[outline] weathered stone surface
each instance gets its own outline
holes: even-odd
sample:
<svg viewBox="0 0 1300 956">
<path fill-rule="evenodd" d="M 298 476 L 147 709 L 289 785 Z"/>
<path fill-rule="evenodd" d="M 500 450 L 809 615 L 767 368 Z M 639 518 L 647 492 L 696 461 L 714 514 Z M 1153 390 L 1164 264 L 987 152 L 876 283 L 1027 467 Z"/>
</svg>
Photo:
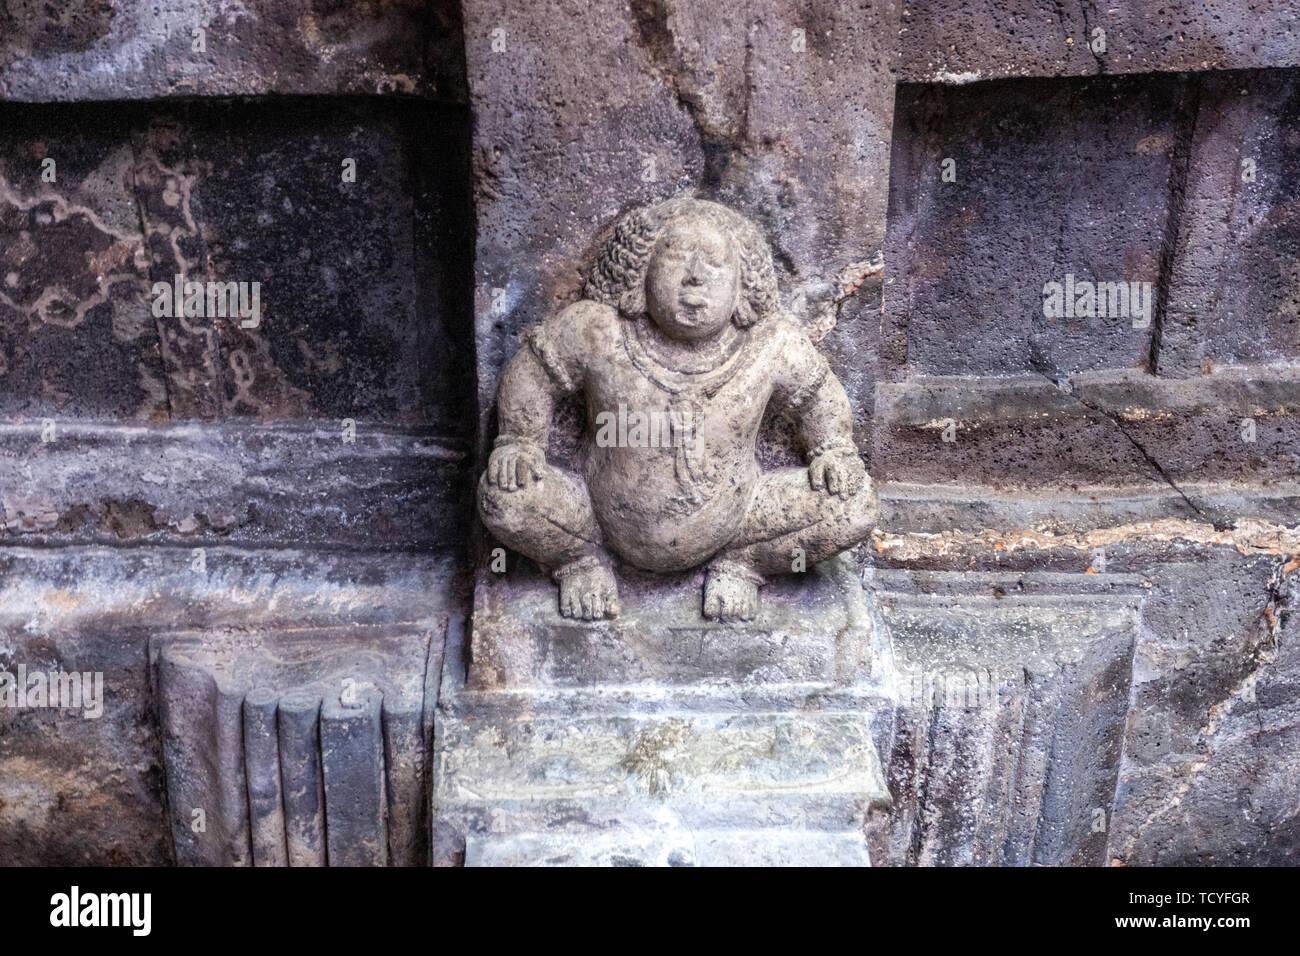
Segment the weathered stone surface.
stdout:
<svg viewBox="0 0 1300 956">
<path fill-rule="evenodd" d="M 293 861 L 337 866 L 420 865 L 426 860 L 426 768 L 430 724 L 422 717 L 427 686 L 436 698 L 445 621 L 417 631 L 315 630 L 256 635 L 231 631 L 156 636 L 149 651 L 155 666 L 173 843 L 180 864 L 283 866 Z M 289 726 L 300 724 L 305 732 L 282 749 L 275 715 L 283 699 Z"/>
<path fill-rule="evenodd" d="M 1274 547 L 1287 547 L 1294 534 L 1289 527 L 1300 510 L 1300 483 L 1281 482 L 1261 488 L 1233 482 L 1179 484 L 1180 491 L 1155 485 L 1087 487 L 1077 489 L 1039 488 L 981 489 L 981 501 L 970 502 L 968 486 L 929 483 L 890 482 L 882 499 L 882 529 L 873 538 L 876 560 L 889 562 L 892 548 L 907 543 L 905 560 L 918 560 L 927 543 L 948 544 L 960 538 L 981 543 L 995 560 L 1010 560 L 1019 546 L 1030 550 L 1059 544 L 1084 550 L 1080 571 L 1087 567 L 1086 549 L 1123 541 L 1131 534 L 1165 535 L 1165 540 L 1177 538 L 1228 547 L 1239 537 L 1244 544 L 1270 538 Z M 1211 514 L 1248 515 L 1256 516 L 1235 522 L 1243 532 L 1236 536 L 1202 518 L 1188 519 L 1188 497 Z"/>
<path fill-rule="evenodd" d="M 79 106 L 46 110 L 0 103 L 0 384 L 0 412 L 7 417 L 56 414 L 161 421 L 170 415 L 157 331 L 146 301 L 148 259 L 143 240 L 133 178 L 135 161 L 120 113 Z M 57 184 L 41 182 L 45 161 L 53 161 Z"/>
<path fill-rule="evenodd" d="M 13 676 L 21 664 L 30 672 L 102 673 L 102 713 L 96 718 L 77 710 L 0 708 L 0 861 L 7 865 L 163 865 L 171 859 L 163 808 L 163 781 L 144 649 L 148 629 L 138 620 L 111 629 L 99 621 L 86 628 L 45 627 L 28 588 L 48 591 L 55 609 L 65 610 L 79 602 L 72 578 L 34 577 L 18 580 L 10 552 L 3 556 L 0 640 L 0 671 Z"/>
<path fill-rule="evenodd" d="M 831 680 L 839 612 L 816 581 L 768 594 L 796 628 L 701 634 L 698 663 L 726 680 L 695 682 L 688 648 L 649 628 L 657 594 L 678 615 L 701 582 L 627 581 L 639 629 L 544 622 L 546 582 L 514 567 L 493 602 L 520 597 L 528 650 L 475 687 L 451 689 L 439 718 L 466 742 L 463 783 L 481 774 L 531 798 L 451 805 L 437 832 L 439 863 L 839 863 L 955 863 L 1289 864 L 1296 855 L 1295 585 L 1300 533 L 1294 358 L 1296 4 L 962 2 L 707 5 L 682 1 L 511 4 L 490 0 L 454 4 L 108 3 L 0 9 L 0 418 L 0 494 L 7 529 L 0 554 L 0 665 L 104 671 L 104 716 L 0 708 L 0 862 L 169 863 L 166 785 L 146 648 L 156 632 L 398 627 L 471 608 L 465 437 L 492 434 L 490 391 L 520 329 L 572 302 L 608 225 L 631 206 L 685 192 L 723 201 L 755 220 L 774 243 L 780 290 L 842 379 L 882 498 L 881 526 L 855 557 L 892 626 L 873 630 L 867 688 Z M 246 749 L 247 851 L 304 866 L 326 860 L 319 698 L 260 687 L 231 722 Z M 423 728 L 415 708 L 386 713 L 383 761 L 408 785 L 377 787 L 374 709 L 348 730 L 335 771 L 356 780 L 352 835 L 335 827 L 336 856 L 375 860 L 382 817 L 390 853 L 420 854 L 429 798 L 411 773 Z M 1160 308 L 1149 329 L 1089 328 L 991 304 L 1060 252 L 1127 274 L 1154 259 Z M 160 325 L 148 310 L 150 282 L 183 261 L 207 278 L 260 279 L 282 322 L 246 331 Z M 685 787 L 650 797 L 650 782 L 772 780 L 850 768 L 862 789 L 701 800 Z M 902 681 L 883 686 L 892 640 L 905 667 L 975 680 L 975 706 L 918 706 Z M 883 303 L 877 278 L 894 106 L 893 49 L 902 44 L 901 93 L 895 175 Z M 620 796 L 563 810 L 537 793 L 595 780 Z M 758 439 L 762 467 L 788 466 L 789 424 L 774 418 Z M 919 174 L 959 138 L 955 184 Z M 569 455 L 582 415 L 562 407 L 554 452 Z M 272 427 L 198 426 L 197 419 L 289 417 Z M 507 741 L 546 773 L 505 765 L 496 741 Z M 189 49 L 188 18 L 208 28 L 205 53 Z M 336 180 L 343 155 L 359 159 L 356 185 Z M 359 419 L 356 446 L 338 441 L 343 417 Z M 869 786 L 867 740 L 886 760 Z M 283 763 L 292 779 L 322 784 L 274 790 Z M 40 181 L 44 158 L 57 159 L 58 182 Z M 318 98 L 208 100 L 272 93 Z M 45 416 L 61 438 L 39 444 Z M 473 735 L 479 714 L 500 736 Z"/>
<path fill-rule="evenodd" d="M 439 765 L 439 808 L 450 812 L 458 803 L 483 801 L 485 809 L 544 799 L 577 806 L 588 801 L 633 803 L 641 798 L 672 795 L 693 803 L 766 796 L 789 800 L 790 795 L 842 795 L 848 800 L 888 799 L 879 781 L 869 723 L 857 715 L 789 715 L 699 714 L 547 719 L 539 715 L 522 722 L 514 715 L 502 721 L 488 720 L 482 711 L 473 725 L 445 723 L 444 758 Z"/>
<path fill-rule="evenodd" d="M 339 549 L 207 548 L 201 567 L 192 549 L 169 547 L 112 548 L 108 547 L 27 548 L 11 546 L 0 551 L 0 619 L 7 633 L 23 631 L 34 641 L 62 633 L 92 635 L 138 626 L 142 617 L 156 630 L 168 632 L 224 625 L 275 628 L 394 624 L 434 616 L 468 597 L 455 556 L 422 551 L 377 553 Z"/>
<path fill-rule="evenodd" d="M 889 376 L 1043 374 L 1056 380 L 1079 372 L 1110 368 L 1143 368 L 1147 364 L 1154 321 L 1113 317 L 1046 318 L 1043 285 L 1074 275 L 1078 280 L 1146 282 L 1153 297 L 1160 281 L 1160 256 L 1166 230 L 1170 172 L 1185 82 L 1176 77 L 1007 81 L 956 88 L 903 86 L 898 99 L 891 177 L 891 206 L 886 256 L 891 276 L 885 297 Z M 955 182 L 944 181 L 944 161 L 953 159 Z"/>
<path fill-rule="evenodd" d="M 741 687 L 851 683 L 868 675 L 873 662 L 884 654 L 850 562 L 842 559 L 811 567 L 807 573 L 775 577 L 765 590 L 763 606 L 752 622 L 725 626 L 702 620 L 698 612 L 703 572 L 670 577 L 623 574 L 625 611 L 616 621 L 571 622 L 558 615 L 553 590 L 538 572 L 522 565 L 507 576 L 481 571 L 476 589 L 468 682 L 475 689 L 565 688 L 603 686 L 656 688 L 687 685 L 704 680 Z"/>
<path fill-rule="evenodd" d="M 13 674 L 20 663 L 31 669 L 104 673 L 103 716 L 88 720 L 76 711 L 0 708 L 0 858 L 10 865 L 66 864 L 160 865 L 174 860 L 167 834 L 163 762 L 146 647 L 153 632 L 231 627 L 259 630 L 388 626 L 446 612 L 457 568 L 447 557 L 338 551 L 283 551 L 210 547 L 201 573 L 190 549 L 79 547 L 26 549 L 12 546 L 0 551 L 0 670 Z"/>
<path fill-rule="evenodd" d="M 361 424 L 350 430 L 340 420 L 328 425 L 249 425 L 141 427 L 55 422 L 52 436 L 42 424 L 0 426 L 0 541 L 40 543 L 116 543 L 142 541 L 190 545 L 328 545 L 464 550 L 468 532 L 468 454 L 465 443 L 424 432 Z"/>
<path fill-rule="evenodd" d="M 1138 646 L 1134 662 L 1134 702 L 1127 720 L 1125 753 L 1108 848 L 1110 859 L 1133 865 L 1294 865 L 1300 843 L 1294 804 L 1297 744 L 1300 720 L 1297 702 L 1295 558 L 1201 552 L 1156 570 L 1152 576 L 1164 598 L 1147 612 L 1151 625 Z"/>
<path fill-rule="evenodd" d="M 1128 0 L 1122 3 L 1065 5 L 1054 0 L 922 0 L 908 3 L 901 19 L 901 75 L 908 80 L 957 84 L 1002 77 L 1077 75 L 1237 69 L 1296 65 L 1300 60 L 1300 12 L 1292 0 L 1258 0 L 1249 4 L 1224 4 L 1206 0 Z M 1104 30 L 1104 51 L 1095 46 L 1097 28 Z"/>
<path fill-rule="evenodd" d="M 1178 245 L 1172 262 L 1168 311 L 1162 327 L 1159 368 L 1162 375 L 1195 377 L 1226 367 L 1294 362 L 1300 354 L 1300 224 L 1296 211 L 1300 193 L 1300 70 L 1280 70 L 1207 74 L 1193 78 L 1194 121 L 1181 200 Z"/>
<path fill-rule="evenodd" d="M 871 289 L 855 294 L 883 239 L 897 8 L 895 3 L 803 5 L 774 0 L 722 9 L 658 0 L 573 6 L 549 1 L 524 6 L 494 1 L 466 5 L 465 30 L 469 83 L 476 106 L 475 180 L 478 220 L 476 309 L 480 404 L 485 430 L 498 372 L 515 347 L 518 330 L 574 300 L 582 278 L 574 265 L 590 260 L 598 228 L 631 206 L 688 191 L 728 203 L 778 238 L 777 268 L 795 314 L 824 338 L 856 409 L 863 409 L 874 377 L 874 351 L 856 344 L 875 330 L 867 309 Z M 870 427 L 867 414 L 856 419 L 860 440 Z"/>
<path fill-rule="evenodd" d="M 1089 854 L 1103 846 L 1105 862 L 1175 864 L 1258 863 L 1289 860 L 1295 853 L 1289 801 L 1275 797 L 1289 769 L 1289 742 L 1294 722 L 1284 641 L 1294 613 L 1295 556 L 1300 550 L 1295 529 L 1247 534 L 1246 524 L 1222 536 L 1208 527 L 1201 543 L 1193 533 L 1157 523 L 1147 534 L 1116 535 L 1111 528 L 1069 545 L 1018 535 L 936 536 L 897 566 L 959 569 L 963 574 L 876 572 L 874 579 L 887 621 L 897 623 L 896 607 L 928 602 L 946 617 L 952 596 L 964 593 L 955 612 L 984 617 L 980 603 L 1002 609 L 1042 603 L 1044 581 L 1077 581 L 1102 609 L 1138 573 L 1142 581 L 1141 624 L 1132 643 L 1131 686 L 1121 719 L 1122 752 L 1112 794 L 1066 820 L 1088 829 Z M 998 740 L 1015 739 L 996 729 L 996 720 L 1018 714 L 1020 689 L 992 710 L 967 707 L 965 697 L 948 704 L 947 738 L 951 746 L 970 747 L 980 728 Z M 925 812 L 928 797 L 917 800 L 890 777 L 898 812 L 946 815 L 963 812 L 979 826 L 942 852 L 988 852 L 966 838 L 990 832 L 989 804 L 982 810 L 961 797 Z M 1009 779 L 997 766 L 998 748 L 968 753 L 963 766 L 980 778 Z M 873 814 L 873 859 L 878 865 L 891 859 L 881 835 L 886 818 Z M 904 630 L 893 629 L 900 672 L 904 674 L 910 657 Z M 906 737 L 916 730 L 900 710 L 899 739 L 919 740 L 922 753 L 934 736 Z M 1023 694 L 1058 693 L 1063 686 L 1056 678 L 1043 684 L 1025 683 Z M 977 705 L 989 684 L 959 670 Z M 967 568 L 1017 567 L 1015 575 L 971 575 Z M 919 774 L 911 763 L 886 760 L 891 773 Z M 1084 712 L 1105 713 L 1107 695 L 1099 692 Z M 1072 744 L 1042 765 L 1050 769 L 1074 752 Z M 1043 575 L 1032 572 L 1054 565 L 1075 575 Z M 951 835 L 960 831 L 943 825 L 936 832 Z M 1103 827 L 1108 835 L 1102 845 L 1095 834 Z M 896 844 L 896 854 L 905 854 L 906 840 Z M 891 563 L 892 547 L 879 557 Z M 1276 759 L 1262 761 L 1272 747 Z M 975 584 L 985 576 L 984 594 Z"/>
<path fill-rule="evenodd" d="M 8 4 L 0 14 L 0 98 L 34 101 L 115 99 L 279 93 L 394 93 L 463 97 L 463 63 L 457 3 L 421 0 L 335 5 L 314 0 L 253 0 L 237 5 L 193 0 L 104 0 L 100 2 L 57 5 Z M 201 50 L 194 30 L 204 30 Z"/>
<path fill-rule="evenodd" d="M 866 845 L 853 834 L 799 830 L 762 834 L 755 831 L 735 830 L 698 831 L 657 821 L 658 825 L 648 825 L 639 832 L 594 837 L 589 834 L 565 834 L 557 838 L 555 831 L 497 837 L 474 834 L 467 835 L 465 866 L 694 866 L 719 867 L 822 866 L 870 866 Z"/>
<path fill-rule="evenodd" d="M 1104 858 L 1107 828 L 1094 826 L 1097 812 L 1107 814 L 1121 758 L 1131 659 L 1140 626 L 1141 579 L 1131 575 L 1021 575 L 881 572 L 872 581 L 897 662 L 895 727 L 888 767 L 894 806 L 887 819 L 873 815 L 873 856 L 879 865 L 961 865 L 1100 864 Z"/>
<path fill-rule="evenodd" d="M 877 756 L 874 700 L 869 690 L 808 681 L 736 684 L 701 661 L 689 681 L 628 683 L 616 672 L 585 681 L 582 686 L 528 686 L 486 691 L 465 685 L 456 629 L 451 629 L 435 736 L 434 863 L 533 864 L 568 862 L 651 865 L 686 865 L 733 861 L 747 851 L 755 860 L 806 864 L 869 863 L 862 827 L 866 810 L 889 802 Z M 805 831 L 810 836 L 796 853 L 790 843 Z"/>
<path fill-rule="evenodd" d="M 54 416 L 140 419 L 350 417 L 470 433 L 460 409 L 472 392 L 469 336 L 467 118 L 460 107 L 336 98 L 324 104 L 290 100 L 275 106 L 244 101 L 159 107 L 27 106 L 0 104 L 0 116 L 15 119 L 0 132 L 0 380 L 5 383 L 0 413 L 26 417 Z M 154 283 L 172 284 L 179 273 L 186 282 L 259 283 L 260 325 L 246 328 L 243 317 L 159 317 Z M 344 160 L 355 161 L 356 182 L 344 182 Z M 53 159 L 55 183 L 42 178 Z"/>
<path fill-rule="evenodd" d="M 977 379 L 955 376 L 914 376 L 901 383 L 881 383 L 877 389 L 877 459 L 880 479 L 968 484 L 973 470 L 991 487 L 1077 488 L 1083 486 L 1174 487 L 1193 482 L 1253 482 L 1267 486 L 1292 480 L 1300 471 L 1300 376 L 1292 368 L 1255 366 L 1192 379 L 1162 379 L 1134 370 L 1077 374 L 1057 385 L 1041 376 L 1011 376 Z M 1198 504 L 1191 494 L 1184 513 L 1224 517 L 1214 499 Z M 891 493 L 886 483 L 881 490 L 887 501 Z"/>
<path fill-rule="evenodd" d="M 968 481 L 973 469 L 983 483 L 1032 486 L 1244 479 L 1269 482 L 1295 475 L 1295 409 L 1300 389 L 1283 365 L 1300 345 L 1289 265 L 1297 249 L 1287 223 L 1297 178 L 1287 172 L 1293 70 L 1116 79 L 1003 81 L 958 88 L 902 86 L 894 141 L 888 259 L 898 272 L 889 280 L 883 344 L 887 382 L 877 389 L 874 460 L 883 463 L 882 477 L 924 481 Z M 1091 281 L 1149 281 L 1154 302 L 1141 318 L 1047 318 L 1043 309 L 1045 283 L 1064 283 L 1067 274 Z M 956 182 L 944 182 L 942 160 L 955 159 Z M 1242 182 L 1246 160 L 1254 164 L 1256 183 Z M 1141 371 L 1187 381 L 1165 384 Z M 1009 378 L 978 382 L 968 376 L 992 374 Z"/>
</svg>

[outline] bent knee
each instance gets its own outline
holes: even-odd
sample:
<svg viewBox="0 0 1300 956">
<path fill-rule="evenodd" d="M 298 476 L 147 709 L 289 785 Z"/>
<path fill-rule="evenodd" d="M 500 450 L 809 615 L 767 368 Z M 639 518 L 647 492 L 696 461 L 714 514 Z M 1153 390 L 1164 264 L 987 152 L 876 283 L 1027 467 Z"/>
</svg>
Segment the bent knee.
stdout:
<svg viewBox="0 0 1300 956">
<path fill-rule="evenodd" d="M 880 500 L 874 484 L 868 474 L 857 492 L 847 500 L 847 518 L 855 532 L 865 537 L 877 526 L 880 514 Z"/>
<path fill-rule="evenodd" d="M 535 511 L 536 483 L 508 491 L 489 484 L 486 473 L 480 478 L 477 495 L 479 515 L 485 526 L 496 536 L 508 539 L 523 531 L 531 521 L 530 515 Z"/>
<path fill-rule="evenodd" d="M 842 541 L 856 543 L 869 535 L 872 530 L 877 526 L 880 513 L 879 497 L 869 477 L 854 494 L 844 498 L 832 496 L 832 523 L 842 530 L 835 536 Z"/>
</svg>

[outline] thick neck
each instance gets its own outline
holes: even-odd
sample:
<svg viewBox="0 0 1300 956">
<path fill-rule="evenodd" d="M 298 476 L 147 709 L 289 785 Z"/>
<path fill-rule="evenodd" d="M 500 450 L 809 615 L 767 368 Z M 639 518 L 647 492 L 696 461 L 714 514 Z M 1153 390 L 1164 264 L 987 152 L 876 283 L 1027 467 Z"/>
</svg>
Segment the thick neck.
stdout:
<svg viewBox="0 0 1300 956">
<path fill-rule="evenodd" d="M 696 374 L 713 370 L 733 356 L 743 343 L 746 334 L 729 321 L 716 335 L 706 339 L 694 340 L 674 339 L 664 334 L 649 316 L 644 316 L 639 322 L 638 332 L 645 348 L 656 361 L 672 371 L 690 374 Z"/>
</svg>

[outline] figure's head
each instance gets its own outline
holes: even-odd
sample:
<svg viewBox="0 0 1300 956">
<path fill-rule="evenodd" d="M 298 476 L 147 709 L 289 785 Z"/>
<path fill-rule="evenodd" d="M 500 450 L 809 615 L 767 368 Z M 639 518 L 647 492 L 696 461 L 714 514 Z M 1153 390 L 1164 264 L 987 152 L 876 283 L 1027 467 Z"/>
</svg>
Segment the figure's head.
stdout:
<svg viewBox="0 0 1300 956">
<path fill-rule="evenodd" d="M 688 198 L 677 198 L 632 211 L 620 221 L 598 259 L 585 288 L 585 296 L 615 307 L 629 319 L 647 314 L 665 334 L 677 339 L 702 340 L 717 334 L 729 321 L 744 329 L 781 309 L 768 245 L 753 224 L 721 204 Z"/>
<path fill-rule="evenodd" d="M 650 256 L 645 279 L 645 309 L 663 333 L 673 338 L 693 340 L 710 338 L 722 330 L 735 314 L 739 290 L 739 259 L 729 232 L 719 228 L 704 217 L 687 213 L 668 221 Z"/>
</svg>

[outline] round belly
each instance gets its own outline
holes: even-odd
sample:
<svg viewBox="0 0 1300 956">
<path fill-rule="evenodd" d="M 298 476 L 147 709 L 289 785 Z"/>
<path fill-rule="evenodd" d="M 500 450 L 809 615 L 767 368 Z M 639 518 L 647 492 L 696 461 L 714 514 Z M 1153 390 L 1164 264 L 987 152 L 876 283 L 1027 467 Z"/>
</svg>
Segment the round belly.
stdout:
<svg viewBox="0 0 1300 956">
<path fill-rule="evenodd" d="M 737 469 L 742 480 L 730 481 L 708 493 L 695 488 L 695 499 L 682 487 L 670 463 L 668 468 L 630 471 L 614 467 L 600 467 L 594 460 L 588 470 L 587 483 L 595 512 L 608 545 L 619 557 L 644 570 L 666 572 L 696 567 L 727 545 L 736 536 L 747 513 L 758 467 Z"/>
</svg>

